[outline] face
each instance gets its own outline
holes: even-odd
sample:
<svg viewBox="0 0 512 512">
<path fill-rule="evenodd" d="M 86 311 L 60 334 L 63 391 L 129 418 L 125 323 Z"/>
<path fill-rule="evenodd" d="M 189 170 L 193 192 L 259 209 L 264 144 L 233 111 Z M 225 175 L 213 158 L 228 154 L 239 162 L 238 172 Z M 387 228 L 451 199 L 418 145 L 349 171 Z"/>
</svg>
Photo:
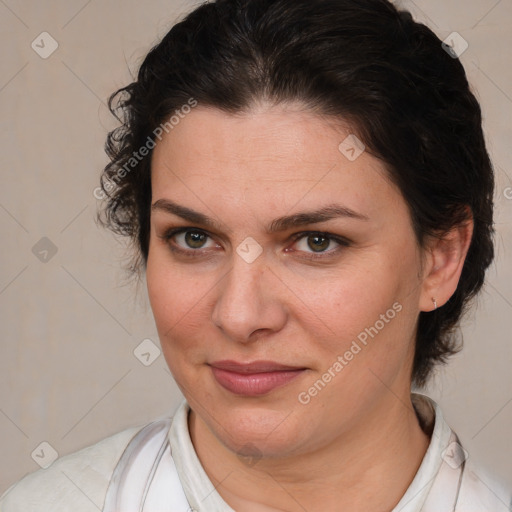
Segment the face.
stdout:
<svg viewBox="0 0 512 512">
<path fill-rule="evenodd" d="M 250 445 L 266 456 L 281 456 L 300 453 L 327 445 L 333 438 L 368 424 L 369 419 L 392 410 L 398 396 L 408 399 L 415 332 L 421 285 L 421 257 L 406 204 L 398 189 L 388 180 L 383 164 L 366 152 L 357 157 L 357 147 L 338 148 L 351 131 L 292 105 L 254 107 L 250 113 L 236 116 L 198 106 L 158 142 L 152 157 L 152 202 L 150 242 L 146 273 L 149 296 L 165 358 L 174 377 L 198 419 L 230 450 L 237 452 Z"/>
</svg>

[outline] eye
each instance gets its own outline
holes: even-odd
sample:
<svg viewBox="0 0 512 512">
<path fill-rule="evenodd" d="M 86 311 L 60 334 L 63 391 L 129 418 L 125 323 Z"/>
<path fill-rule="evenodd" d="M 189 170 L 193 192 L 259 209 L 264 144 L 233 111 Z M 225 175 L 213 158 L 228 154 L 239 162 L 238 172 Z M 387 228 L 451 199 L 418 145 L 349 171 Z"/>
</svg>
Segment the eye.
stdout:
<svg viewBox="0 0 512 512">
<path fill-rule="evenodd" d="M 189 247 L 193 249 L 199 249 L 203 248 L 207 240 L 208 235 L 203 232 L 197 231 L 190 230 L 182 232 L 176 235 L 176 239 L 181 241 Z"/>
<path fill-rule="evenodd" d="M 201 230 L 193 228 L 178 228 L 166 231 L 160 238 L 166 241 L 171 251 L 191 257 L 199 256 L 203 249 L 207 249 L 212 248 L 206 245 L 207 240 L 211 238 L 208 234 Z M 214 242 L 213 247 L 219 247 Z"/>
<path fill-rule="evenodd" d="M 286 249 L 287 252 L 296 252 L 308 254 L 306 256 L 299 256 L 307 260 L 324 259 L 335 256 L 344 248 L 350 245 L 349 241 L 341 237 L 329 233 L 319 232 L 301 232 L 292 236 L 293 245 L 298 247 L 298 249 Z M 172 252 L 188 257 L 198 257 L 202 256 L 211 249 L 221 247 L 213 241 L 211 236 L 204 231 L 199 229 L 187 227 L 170 229 L 158 237 L 165 241 Z M 328 250 L 334 242 L 335 248 Z M 208 246 L 209 238 L 212 244 Z"/>
<path fill-rule="evenodd" d="M 349 242 L 340 237 L 328 233 L 318 232 L 305 232 L 303 233 L 299 233 L 294 236 L 295 244 L 300 252 L 305 252 L 310 254 L 307 259 L 316 259 L 329 257 L 337 253 L 345 247 L 349 246 Z M 333 244 L 337 244 L 335 248 L 330 250 L 326 250 Z"/>
</svg>

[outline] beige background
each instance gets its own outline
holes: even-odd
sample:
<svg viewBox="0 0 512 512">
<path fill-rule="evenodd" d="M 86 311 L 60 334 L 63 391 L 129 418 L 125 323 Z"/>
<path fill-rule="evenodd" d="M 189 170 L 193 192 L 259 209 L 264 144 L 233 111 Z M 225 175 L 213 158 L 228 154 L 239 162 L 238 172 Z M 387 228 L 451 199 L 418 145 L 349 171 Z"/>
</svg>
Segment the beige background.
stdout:
<svg viewBox="0 0 512 512">
<path fill-rule="evenodd" d="M 97 202 L 93 195 L 101 168 L 106 162 L 103 146 L 106 132 L 114 126 L 104 104 L 109 94 L 129 81 L 144 54 L 193 3 L 174 0 L 52 0 L 0 0 L 0 104 L 1 148 L 0 227 L 2 235 L 0 282 L 1 339 L 0 378 L 0 493 L 14 481 L 39 467 L 30 455 L 44 440 L 62 456 L 125 428 L 171 413 L 182 398 L 168 371 L 162 356 L 146 367 L 132 353 L 144 338 L 159 342 L 143 287 L 123 286 L 119 264 L 124 251 L 109 233 L 98 228 L 93 221 Z M 512 305 L 512 187 L 512 122 L 512 66 L 512 3 L 508 0 L 419 0 L 405 3 L 419 19 L 428 23 L 443 40 L 454 30 L 466 39 L 470 46 L 461 58 L 483 107 L 487 137 L 497 173 L 496 205 L 497 259 L 478 304 L 464 324 L 465 350 L 437 375 L 429 393 L 441 403 L 450 422 L 472 455 L 512 485 L 512 381 L 510 375 L 512 359 L 511 329 Z M 44 60 L 30 47 L 33 40 L 45 30 L 60 44 L 50 57 Z M 58 250 L 45 264 L 31 250 L 42 237 L 48 237 Z"/>
</svg>

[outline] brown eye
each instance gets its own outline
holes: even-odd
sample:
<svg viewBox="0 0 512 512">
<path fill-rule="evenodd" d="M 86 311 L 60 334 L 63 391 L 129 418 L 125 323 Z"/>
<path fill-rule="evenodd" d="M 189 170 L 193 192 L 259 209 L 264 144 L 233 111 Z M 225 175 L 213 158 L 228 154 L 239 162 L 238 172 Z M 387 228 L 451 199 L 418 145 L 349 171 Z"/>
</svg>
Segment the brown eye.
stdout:
<svg viewBox="0 0 512 512">
<path fill-rule="evenodd" d="M 186 231 L 184 234 L 184 240 L 187 245 L 192 248 L 197 249 L 202 248 L 208 236 L 204 233 L 197 231 Z"/>
<path fill-rule="evenodd" d="M 160 237 L 165 241 L 171 251 L 184 256 L 197 257 L 204 256 L 206 252 L 210 251 L 219 247 L 214 241 L 211 236 L 202 230 L 189 228 L 171 228 Z"/>
<path fill-rule="evenodd" d="M 327 237 L 319 235 L 311 235 L 307 237 L 308 243 L 308 247 L 315 251 L 320 251 L 320 252 L 324 251 L 328 248 L 331 241 L 332 240 Z"/>
<path fill-rule="evenodd" d="M 336 248 L 336 246 L 347 245 L 342 240 L 324 233 L 301 233 L 296 237 L 295 242 L 298 250 L 305 252 L 314 253 L 333 252 Z M 334 249 L 330 250 L 328 249 L 334 245 Z"/>
<path fill-rule="evenodd" d="M 302 257 L 308 260 L 319 260 L 339 256 L 341 251 L 350 246 L 351 244 L 347 239 L 327 233 L 317 232 L 304 232 L 294 235 L 294 244 L 295 248 L 293 252 L 305 253 L 307 255 Z"/>
</svg>

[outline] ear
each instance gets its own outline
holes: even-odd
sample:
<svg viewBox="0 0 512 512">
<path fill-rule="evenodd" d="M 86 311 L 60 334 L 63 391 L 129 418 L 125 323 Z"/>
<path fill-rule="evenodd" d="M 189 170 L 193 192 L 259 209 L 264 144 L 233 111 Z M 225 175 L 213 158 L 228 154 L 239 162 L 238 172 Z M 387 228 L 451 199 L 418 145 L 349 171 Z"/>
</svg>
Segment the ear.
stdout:
<svg viewBox="0 0 512 512">
<path fill-rule="evenodd" d="M 471 241 L 474 227 L 473 217 L 454 227 L 441 238 L 431 237 L 425 249 L 425 258 L 422 288 L 419 305 L 420 311 L 431 311 L 435 309 L 433 299 L 435 299 L 438 308 L 446 303 L 456 290 Z"/>
</svg>

